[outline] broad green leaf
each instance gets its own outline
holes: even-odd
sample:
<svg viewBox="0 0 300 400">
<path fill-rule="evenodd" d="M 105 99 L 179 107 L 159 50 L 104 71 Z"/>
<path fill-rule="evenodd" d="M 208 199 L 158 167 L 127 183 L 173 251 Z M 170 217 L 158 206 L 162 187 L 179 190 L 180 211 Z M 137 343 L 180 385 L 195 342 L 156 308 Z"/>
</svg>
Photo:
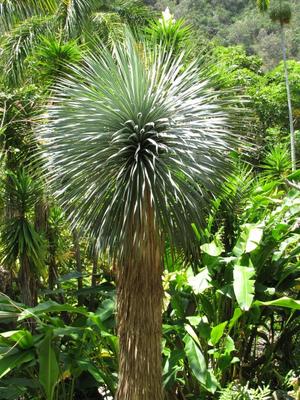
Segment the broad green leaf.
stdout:
<svg viewBox="0 0 300 400">
<path fill-rule="evenodd" d="M 215 345 L 217 344 L 223 335 L 225 329 L 228 323 L 228 321 L 224 321 L 226 322 L 221 323 L 216 326 L 212 328 L 210 337 L 209 344 L 214 346 Z"/>
<path fill-rule="evenodd" d="M 64 311 L 72 313 L 82 314 L 88 316 L 89 314 L 84 308 L 80 307 L 74 307 L 68 304 L 60 304 L 50 300 L 49 301 L 41 303 L 35 307 L 33 308 L 29 308 L 25 310 L 20 314 L 18 320 L 22 320 L 36 316 L 38 316 L 45 313 L 64 312 Z"/>
<path fill-rule="evenodd" d="M 257 300 L 254 303 L 254 305 L 261 306 L 274 306 L 288 308 L 296 310 L 300 310 L 300 300 L 296 300 L 292 298 L 287 297 L 283 297 L 278 299 L 265 302 Z"/>
<path fill-rule="evenodd" d="M 12 370 L 19 367 L 23 364 L 32 360 L 36 357 L 33 351 L 20 351 L 16 353 L 9 355 L 0 355 L 0 379 Z"/>
<path fill-rule="evenodd" d="M 88 371 L 93 378 L 100 384 L 100 383 L 104 383 L 108 388 L 111 393 L 114 394 L 115 389 L 116 385 L 116 377 L 110 372 L 103 371 L 95 366 L 91 361 L 85 360 L 79 360 L 77 363 L 81 370 L 84 371 Z"/>
<path fill-rule="evenodd" d="M 255 272 L 253 267 L 246 267 L 235 264 L 233 274 L 234 280 L 233 284 L 234 288 L 234 292 L 238 303 L 241 310 L 246 311 L 250 309 L 254 296 L 254 286 L 255 280 L 251 279 L 254 275 Z"/>
<path fill-rule="evenodd" d="M 190 335 L 186 335 L 184 339 L 185 345 L 185 351 L 189 364 L 190 367 L 193 373 L 196 378 L 201 384 L 205 385 L 207 380 L 207 368 L 205 359 L 200 349 L 196 344 L 192 337 Z"/>
<path fill-rule="evenodd" d="M 52 346 L 52 336 L 51 332 L 48 332 L 45 337 L 43 341 L 39 345 L 39 380 L 44 389 L 47 400 L 53 400 L 54 390 L 59 378 L 59 366 L 57 360 L 56 355 Z"/>
<path fill-rule="evenodd" d="M 107 299 L 102 302 L 101 307 L 97 310 L 96 314 L 100 317 L 101 321 L 103 322 L 109 318 L 114 314 L 115 310 L 115 304 L 114 300 L 110 299 Z"/>
<path fill-rule="evenodd" d="M 198 327 L 199 336 L 207 341 L 210 338 L 211 328 L 208 322 L 205 322 L 203 318 Z"/>
<path fill-rule="evenodd" d="M 273 238 L 277 241 L 279 241 L 286 233 L 289 229 L 289 224 L 284 223 L 280 223 L 275 226 L 271 233 Z"/>
<path fill-rule="evenodd" d="M 190 367 L 193 373 L 196 378 L 209 392 L 214 393 L 218 387 L 218 383 L 212 371 L 207 369 L 206 362 L 204 357 L 199 347 L 195 342 L 191 336 L 187 335 L 183 339 L 185 343 L 185 351 L 188 361 Z"/>
<path fill-rule="evenodd" d="M 84 360 L 79 360 L 78 363 L 78 365 L 82 371 L 88 371 L 99 384 L 102 383 L 104 383 L 104 381 L 99 369 L 95 367 L 95 365 L 88 361 Z"/>
<path fill-rule="evenodd" d="M 241 316 L 243 314 L 242 310 L 238 307 L 236 308 L 235 308 L 233 316 L 230 321 L 229 324 L 229 331 L 230 331 L 237 321 Z"/>
<path fill-rule="evenodd" d="M 38 380 L 35 378 L 32 379 L 26 378 L 10 377 L 12 378 L 6 378 L 1 380 L 1 383 L 5 384 L 7 386 L 13 385 L 14 386 L 24 387 L 29 388 L 36 389 L 40 388 L 40 386 Z"/>
<path fill-rule="evenodd" d="M 235 345 L 233 339 L 228 335 L 225 339 L 224 344 L 225 350 L 225 354 L 226 354 L 230 355 L 235 349 Z"/>
<path fill-rule="evenodd" d="M 233 254 L 237 256 L 240 256 L 245 253 L 249 253 L 256 249 L 257 247 L 260 243 L 262 239 L 263 235 L 263 227 L 262 225 L 250 224 L 244 224 L 242 228 L 242 231 L 238 240 L 233 250 Z"/>
<path fill-rule="evenodd" d="M 88 274 L 85 274 L 78 271 L 73 271 L 66 274 L 64 275 L 59 278 L 58 281 L 61 283 L 74 279 L 76 279 L 88 276 Z"/>
<path fill-rule="evenodd" d="M 53 331 L 53 335 L 54 337 L 59 336 L 71 336 L 75 338 L 78 338 L 80 334 L 82 334 L 84 330 L 90 329 L 92 328 L 82 327 L 66 326 L 64 327 L 54 328 Z"/>
<path fill-rule="evenodd" d="M 205 266 L 196 276 L 188 278 L 188 283 L 191 287 L 196 295 L 201 293 L 212 286 L 210 282 L 211 279 L 208 270 Z"/>
<path fill-rule="evenodd" d="M 224 250 L 224 248 L 221 242 L 221 241 L 216 238 L 210 243 L 207 243 L 200 246 L 201 250 L 205 253 L 211 256 L 216 257 L 220 255 Z"/>
<path fill-rule="evenodd" d="M 163 371 L 163 381 L 164 387 L 172 386 L 175 382 L 177 377 L 177 373 L 184 370 L 184 364 L 179 361 L 183 359 L 184 359 L 184 352 L 180 349 L 181 350 L 175 349 L 177 350 L 172 350 L 166 360 Z"/>
<path fill-rule="evenodd" d="M 289 253 L 289 246 L 298 246 L 298 245 L 300 242 L 300 234 L 293 234 L 283 241 L 280 244 L 278 251 L 275 251 L 273 254 L 272 260 L 277 261 L 281 258 L 284 257 L 284 253 L 287 254 Z"/>
<path fill-rule="evenodd" d="M 213 370 L 209 369 L 207 372 L 207 377 L 205 387 L 209 392 L 214 393 L 215 393 L 218 387 L 220 387 L 219 383 L 213 372 Z"/>
<path fill-rule="evenodd" d="M 23 349 L 27 349 L 33 346 L 33 339 L 32 335 L 29 331 L 25 330 L 16 330 L 14 331 L 9 331 L 1 333 L 0 336 L 6 339 L 11 342 L 15 343 L 20 347 Z"/>
<path fill-rule="evenodd" d="M 190 317 L 186 317 L 186 318 L 189 322 L 191 325 L 195 327 L 199 325 L 199 324 L 202 320 L 202 317 L 198 316 L 188 316 Z"/>
<path fill-rule="evenodd" d="M 199 339 L 197 335 L 191 326 L 187 324 L 185 324 L 184 327 L 186 331 L 195 342 L 200 346 L 200 344 Z"/>
<path fill-rule="evenodd" d="M 12 319 L 17 319 L 19 315 L 19 313 L 4 311 L 0 311 L 0 320 L 4 320 L 14 318 Z"/>
</svg>

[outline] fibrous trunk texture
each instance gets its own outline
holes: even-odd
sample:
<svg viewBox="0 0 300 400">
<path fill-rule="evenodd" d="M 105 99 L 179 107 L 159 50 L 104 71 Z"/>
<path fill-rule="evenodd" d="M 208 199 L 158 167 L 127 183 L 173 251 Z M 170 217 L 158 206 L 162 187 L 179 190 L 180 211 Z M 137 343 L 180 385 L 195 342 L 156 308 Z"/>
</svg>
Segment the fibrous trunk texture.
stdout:
<svg viewBox="0 0 300 400">
<path fill-rule="evenodd" d="M 32 307 L 37 304 L 37 280 L 35 274 L 31 271 L 29 260 L 26 254 L 23 254 L 20 258 L 20 265 L 19 276 L 18 278 L 22 302 L 27 306 Z"/>
<path fill-rule="evenodd" d="M 152 211 L 148 215 L 146 227 L 139 236 L 142 240 L 132 245 L 131 254 L 127 254 L 126 258 L 119 267 L 118 273 L 117 316 L 119 341 L 120 345 L 119 364 L 119 384 L 115 400 L 163 400 L 162 381 L 162 361 L 161 357 L 162 303 L 163 296 L 162 281 L 162 250 L 160 241 L 154 229 L 154 220 Z"/>
</svg>

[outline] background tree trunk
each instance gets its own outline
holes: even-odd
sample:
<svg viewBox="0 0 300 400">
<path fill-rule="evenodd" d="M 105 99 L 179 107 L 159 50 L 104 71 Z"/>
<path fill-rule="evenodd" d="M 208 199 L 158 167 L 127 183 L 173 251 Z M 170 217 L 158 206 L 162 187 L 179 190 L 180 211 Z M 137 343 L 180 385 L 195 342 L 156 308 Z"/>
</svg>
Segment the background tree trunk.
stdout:
<svg viewBox="0 0 300 400">
<path fill-rule="evenodd" d="M 97 282 L 98 262 L 98 254 L 96 250 L 94 248 L 92 251 L 92 270 L 91 283 L 91 287 L 94 288 L 97 286 Z M 95 311 L 97 307 L 97 305 L 95 293 L 93 293 L 90 295 L 89 306 L 89 310 L 91 311 Z"/>
<path fill-rule="evenodd" d="M 144 230 L 143 239 L 138 244 L 132 245 L 131 251 L 126 256 L 126 260 L 119 266 L 118 275 L 117 311 L 118 333 L 120 344 L 119 367 L 119 385 L 116 396 L 116 400 L 163 400 L 162 378 L 161 338 L 162 334 L 162 302 L 163 298 L 162 277 L 162 247 L 154 229 L 154 220 L 153 215 L 151 211 L 144 226 L 148 227 Z"/>
<path fill-rule="evenodd" d="M 288 72 L 287 61 L 286 48 L 285 31 L 284 26 L 281 22 L 281 42 L 283 57 L 285 76 L 285 80 L 287 96 L 288 108 L 289 121 L 290 129 L 290 143 L 291 155 L 292 171 L 296 171 L 296 161 L 295 138 L 294 125 L 293 121 L 292 106 L 291 98 L 289 81 Z"/>
<path fill-rule="evenodd" d="M 76 262 L 76 268 L 77 272 L 81 275 L 82 273 L 82 266 L 80 250 L 80 246 L 79 237 L 78 233 L 76 229 L 73 229 L 72 233 L 74 250 Z M 78 291 L 82 290 L 83 286 L 83 280 L 82 276 L 81 276 L 77 279 L 77 283 Z M 82 306 L 84 302 L 84 299 L 82 295 L 78 294 L 78 306 Z"/>
<path fill-rule="evenodd" d="M 20 267 L 18 281 L 20 289 L 21 297 L 22 302 L 26 305 L 30 307 L 37 305 L 37 280 L 34 273 L 31 270 L 29 260 L 26 254 L 22 254 L 20 257 Z"/>
</svg>

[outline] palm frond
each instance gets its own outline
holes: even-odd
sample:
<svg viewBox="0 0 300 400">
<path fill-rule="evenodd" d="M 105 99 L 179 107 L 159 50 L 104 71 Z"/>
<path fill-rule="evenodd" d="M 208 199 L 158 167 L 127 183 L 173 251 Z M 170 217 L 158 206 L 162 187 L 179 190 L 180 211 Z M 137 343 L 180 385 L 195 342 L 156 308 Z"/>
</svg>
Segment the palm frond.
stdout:
<svg viewBox="0 0 300 400">
<path fill-rule="evenodd" d="M 142 222 L 147 220 L 147 204 L 151 204 L 155 212 L 155 219 L 159 230 L 168 236 L 170 240 L 188 246 L 195 237 L 190 223 L 200 224 L 203 219 L 203 201 L 209 197 L 208 192 L 217 192 L 231 163 L 228 153 L 236 144 L 236 136 L 231 131 L 231 123 L 226 109 L 230 104 L 220 98 L 207 80 L 199 80 L 199 71 L 195 64 L 184 67 L 182 63 L 183 55 L 174 59 L 171 53 L 159 48 L 150 54 L 147 45 L 138 44 L 130 37 L 123 43 L 115 45 L 113 55 L 106 49 L 87 57 L 83 66 L 73 69 L 75 77 L 66 77 L 57 85 L 54 98 L 48 112 L 48 123 L 41 133 L 50 174 L 56 194 L 71 220 L 99 239 L 101 247 L 120 254 L 129 244 L 128 234 L 135 239 Z"/>
<path fill-rule="evenodd" d="M 106 44 L 107 46 L 112 47 L 114 43 L 120 40 L 123 40 L 125 35 L 125 25 L 122 20 L 119 14 L 115 13 L 107 12 L 96 12 L 93 17 L 94 28 L 92 32 L 93 37 L 88 42 L 93 44 L 95 40 L 95 34 L 97 34 L 99 39 L 97 46 L 99 45 L 99 41 Z"/>
<path fill-rule="evenodd" d="M 17 23 L 25 19 L 27 19 L 33 16 L 48 16 L 52 14 L 56 10 L 57 6 L 57 0 L 2 0 L 0 3 L 0 27 L 2 26 L 5 31 L 9 30 Z M 1 33 L 1 27 L 0 30 Z"/>
<path fill-rule="evenodd" d="M 84 25 L 88 22 L 91 17 L 92 12 L 96 10 L 96 0 L 65 0 L 61 2 L 58 12 L 58 18 L 61 22 L 62 27 L 66 34 L 68 38 L 74 37 L 80 33 Z"/>
<path fill-rule="evenodd" d="M 40 17 L 34 16 L 21 22 L 7 34 L 4 40 L 2 58 L 3 56 L 3 65 L 5 76 L 8 80 L 10 84 L 16 85 L 23 79 L 24 73 L 24 62 L 27 56 L 32 53 L 33 50 L 40 40 L 41 35 L 51 31 L 51 28 L 53 24 L 53 17 Z"/>
<path fill-rule="evenodd" d="M 125 22 L 133 29 L 138 26 L 140 27 L 146 24 L 154 18 L 155 14 L 151 8 L 144 4 L 143 0 L 117 0 L 109 4 L 109 11 L 119 14 L 123 21 Z"/>
</svg>

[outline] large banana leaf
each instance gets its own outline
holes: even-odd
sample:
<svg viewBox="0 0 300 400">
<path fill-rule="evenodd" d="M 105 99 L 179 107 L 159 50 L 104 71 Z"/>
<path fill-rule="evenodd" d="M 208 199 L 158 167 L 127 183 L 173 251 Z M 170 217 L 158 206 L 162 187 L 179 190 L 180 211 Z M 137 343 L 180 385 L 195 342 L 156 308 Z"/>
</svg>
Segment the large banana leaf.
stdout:
<svg viewBox="0 0 300 400">
<path fill-rule="evenodd" d="M 295 310 L 300 310 L 300 300 L 296 300 L 292 298 L 288 297 L 283 297 L 281 298 L 265 302 L 257 300 L 254 303 L 254 305 L 263 306 L 271 306 L 289 308 Z"/>
<path fill-rule="evenodd" d="M 233 285 L 236 298 L 240 308 L 245 311 L 249 310 L 253 301 L 254 295 L 254 285 L 255 281 L 252 278 L 255 272 L 253 267 L 247 267 L 236 264 L 234 267 L 233 275 L 234 279 Z"/>
</svg>

